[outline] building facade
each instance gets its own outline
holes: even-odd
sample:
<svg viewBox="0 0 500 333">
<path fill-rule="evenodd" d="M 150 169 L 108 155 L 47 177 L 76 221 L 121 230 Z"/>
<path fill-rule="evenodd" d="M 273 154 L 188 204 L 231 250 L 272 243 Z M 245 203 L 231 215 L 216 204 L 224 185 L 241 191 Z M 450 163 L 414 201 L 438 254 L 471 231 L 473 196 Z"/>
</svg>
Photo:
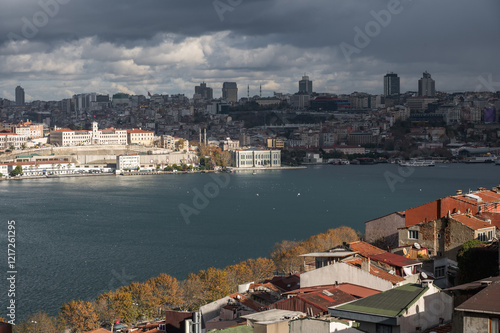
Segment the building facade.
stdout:
<svg viewBox="0 0 500 333">
<path fill-rule="evenodd" d="M 391 73 L 386 74 L 384 77 L 384 94 L 385 96 L 398 95 L 400 94 L 400 79 L 397 74 L 391 72 Z"/>
<path fill-rule="evenodd" d="M 309 76 L 304 75 L 302 78 L 303 79 L 299 81 L 299 93 L 304 93 L 310 95 L 311 95 L 313 91 L 312 83 L 313 82 L 309 80 Z"/>
<path fill-rule="evenodd" d="M 24 89 L 20 86 L 17 86 L 15 89 L 15 93 L 16 105 L 24 105 L 25 103 L 25 93 Z"/>
<path fill-rule="evenodd" d="M 236 150 L 231 153 L 233 165 L 238 168 L 270 167 L 281 167 L 281 150 L 265 150 L 253 148 L 243 150 Z"/>
<path fill-rule="evenodd" d="M 418 96 L 434 97 L 435 95 L 435 81 L 431 78 L 431 74 L 430 74 L 426 71 L 425 71 L 422 78 L 418 81 Z"/>
<path fill-rule="evenodd" d="M 223 83 L 222 94 L 222 98 L 228 102 L 236 103 L 238 100 L 238 90 L 236 82 L 225 82 Z"/>
<path fill-rule="evenodd" d="M 116 169 L 117 171 L 130 170 L 136 170 L 139 168 L 140 164 L 140 156 L 136 154 L 134 155 L 118 155 L 116 158 Z"/>
<path fill-rule="evenodd" d="M 137 144 L 138 145 L 150 146 L 153 145 L 154 137 L 154 133 L 150 131 L 146 131 L 141 129 L 130 129 L 128 130 L 127 131 L 127 141 L 129 145 Z"/>
<path fill-rule="evenodd" d="M 98 130 L 98 122 L 92 122 L 92 131 L 86 130 L 78 130 L 74 131 L 69 129 L 60 129 L 50 132 L 50 143 L 59 146 L 71 146 L 94 145 L 127 145 L 127 130 L 115 129 L 108 129 Z"/>
</svg>

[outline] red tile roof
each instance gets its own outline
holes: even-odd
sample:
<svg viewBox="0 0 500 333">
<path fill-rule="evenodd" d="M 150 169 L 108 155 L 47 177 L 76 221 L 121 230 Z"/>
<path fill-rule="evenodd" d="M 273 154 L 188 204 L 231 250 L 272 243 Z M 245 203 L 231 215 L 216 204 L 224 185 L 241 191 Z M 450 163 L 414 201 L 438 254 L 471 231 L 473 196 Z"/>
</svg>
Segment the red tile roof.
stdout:
<svg viewBox="0 0 500 333">
<path fill-rule="evenodd" d="M 500 213 L 492 213 L 486 212 L 488 213 L 482 213 L 475 216 L 484 220 L 490 220 L 492 225 L 499 229 L 500 229 Z"/>
<path fill-rule="evenodd" d="M 334 285 L 336 284 L 318 286 L 306 287 L 294 290 L 289 292 L 283 293 L 283 295 L 293 295 L 302 294 L 324 290 L 337 289 L 354 296 L 360 298 L 370 296 L 375 294 L 380 293 L 380 291 L 362 286 L 357 285 L 349 283 L 340 283 L 342 284 Z"/>
<path fill-rule="evenodd" d="M 367 257 L 373 255 L 384 253 L 386 252 L 385 250 L 381 249 L 370 244 L 362 241 L 358 241 L 350 243 L 349 244 L 350 248 L 352 251 L 356 251 L 363 256 Z"/>
<path fill-rule="evenodd" d="M 375 261 L 378 262 L 384 263 L 395 267 L 402 267 L 420 264 L 420 262 L 414 259 L 409 259 L 403 256 L 395 254 L 389 252 L 385 252 L 380 254 L 369 256 L 370 259 Z"/>
<path fill-rule="evenodd" d="M 150 133 L 152 134 L 153 132 L 140 129 L 135 129 L 136 128 L 132 129 L 128 129 L 126 130 L 128 134 L 129 133 Z"/>
<path fill-rule="evenodd" d="M 372 265 L 370 265 L 370 274 L 371 274 L 385 280 L 390 282 L 395 285 L 396 284 L 401 282 L 405 280 L 404 278 L 389 273 L 381 269 L 377 268 Z M 344 261 L 346 262 L 346 263 L 359 268 L 361 267 L 362 258 L 355 258 L 353 259 Z"/>
<path fill-rule="evenodd" d="M 300 294 L 294 297 L 288 298 L 272 304 L 265 308 L 268 309 L 277 309 L 302 312 L 307 313 L 309 309 L 312 309 L 314 315 L 327 312 L 328 311 L 328 307 L 345 303 L 358 299 L 349 294 L 335 288 L 331 288 L 329 289 L 323 289 L 313 292 Z"/>
<path fill-rule="evenodd" d="M 493 227 L 494 226 L 487 222 L 483 220 L 471 215 L 463 214 L 453 214 L 452 217 L 455 220 L 465 225 L 474 230 Z"/>
<path fill-rule="evenodd" d="M 262 309 L 262 306 L 258 303 L 247 297 L 239 293 L 235 293 L 228 296 L 232 298 L 233 298 L 246 307 L 258 312 L 259 311 Z"/>
</svg>

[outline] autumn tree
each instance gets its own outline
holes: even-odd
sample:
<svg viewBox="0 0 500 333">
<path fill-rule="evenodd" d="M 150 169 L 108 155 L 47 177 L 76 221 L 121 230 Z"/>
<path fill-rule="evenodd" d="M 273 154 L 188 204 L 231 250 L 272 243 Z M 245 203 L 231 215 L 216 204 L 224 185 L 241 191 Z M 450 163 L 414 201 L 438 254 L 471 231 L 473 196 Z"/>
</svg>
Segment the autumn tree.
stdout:
<svg viewBox="0 0 500 333">
<path fill-rule="evenodd" d="M 276 269 L 276 267 L 273 260 L 265 258 L 259 258 L 255 259 L 249 259 L 240 263 L 229 266 L 224 269 L 227 273 L 227 277 L 232 290 L 237 291 L 238 285 L 248 282 L 261 282 L 267 278 L 272 277 Z"/>
<path fill-rule="evenodd" d="M 63 331 L 59 326 L 56 318 L 51 316 L 44 312 L 40 312 L 29 316 L 23 321 L 13 326 L 13 331 L 16 333 L 36 332 L 51 333 L 57 333 Z"/>
<path fill-rule="evenodd" d="M 132 297 L 130 293 L 118 290 L 114 292 L 111 291 L 101 295 L 96 299 L 94 307 L 98 315 L 101 326 L 110 326 L 112 331 L 113 327 L 117 320 L 121 323 L 125 323 L 130 324 L 138 317 L 137 308 L 133 303 Z"/>
<path fill-rule="evenodd" d="M 72 300 L 61 307 L 61 311 L 59 315 L 59 319 L 64 326 L 70 329 L 70 332 L 75 333 L 85 332 L 97 329 L 98 327 L 98 320 L 99 320 L 97 312 L 96 312 L 92 303 L 80 300 L 76 301 Z"/>
<path fill-rule="evenodd" d="M 204 301 L 207 303 L 217 300 L 231 294 L 231 290 L 227 276 L 227 272 L 213 267 L 211 267 L 206 270 L 201 270 L 198 274 L 204 287 L 204 291 L 205 297 Z"/>
<path fill-rule="evenodd" d="M 293 241 L 289 241 L 285 240 L 275 244 L 274 248 L 270 255 L 271 258 L 274 262 L 278 271 L 286 274 L 291 273 L 302 270 L 302 259 L 297 256 L 303 252 L 300 247 L 300 243 Z"/>
<path fill-rule="evenodd" d="M 180 307 L 184 304 L 184 298 L 182 290 L 179 283 L 177 279 L 167 274 L 163 273 L 158 276 L 151 279 L 146 282 L 150 285 L 153 293 L 153 297 L 155 306 L 160 309 L 176 309 Z"/>
<path fill-rule="evenodd" d="M 354 229 L 344 226 L 333 229 L 330 229 L 324 233 L 323 233 L 309 237 L 307 240 L 300 243 L 297 242 L 283 241 L 275 245 L 271 254 L 271 258 L 275 262 L 277 270 L 286 274 L 303 270 L 304 262 L 305 258 L 299 256 L 311 252 L 322 252 L 343 244 L 344 242 L 348 243 L 359 240 L 359 236 Z"/>
<path fill-rule="evenodd" d="M 204 286 L 199 275 L 192 273 L 190 273 L 187 279 L 183 281 L 182 285 L 183 295 L 186 301 L 184 305 L 185 310 L 190 310 L 188 311 L 196 310 L 200 306 L 204 304 Z"/>
<path fill-rule="evenodd" d="M 144 283 L 134 282 L 129 285 L 119 288 L 118 291 L 129 293 L 131 295 L 132 303 L 136 307 L 138 315 L 136 319 L 140 319 L 153 318 L 155 314 L 155 302 L 151 285 Z"/>
</svg>

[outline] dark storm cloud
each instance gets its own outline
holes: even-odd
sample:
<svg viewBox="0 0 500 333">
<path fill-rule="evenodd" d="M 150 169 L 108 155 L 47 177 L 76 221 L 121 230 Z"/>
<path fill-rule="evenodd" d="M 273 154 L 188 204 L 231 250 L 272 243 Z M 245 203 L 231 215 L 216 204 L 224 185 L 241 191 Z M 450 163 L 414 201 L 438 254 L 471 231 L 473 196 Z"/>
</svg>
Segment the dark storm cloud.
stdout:
<svg viewBox="0 0 500 333">
<path fill-rule="evenodd" d="M 256 84 L 261 80 L 269 90 L 280 89 L 286 92 L 295 92 L 297 79 L 306 71 L 315 82 L 315 90 L 337 92 L 366 91 L 378 94 L 381 77 L 387 70 L 400 73 L 403 89 L 412 90 L 423 70 L 429 70 L 439 81 L 438 89 L 470 89 L 479 75 L 494 75 L 496 80 L 500 80 L 497 60 L 500 49 L 499 30 L 500 0 L 473 1 L 465 0 L 391 0 L 387 1 L 339 0 L 194 0 L 172 1 L 148 0 L 0 0 L 0 76 L 13 79 L 4 85 L 9 87 L 16 81 L 34 79 L 46 82 L 65 80 L 68 91 L 89 89 L 102 90 L 110 81 L 132 90 L 138 81 L 149 84 L 148 78 L 154 73 L 160 92 L 187 88 L 191 92 L 193 83 L 203 80 L 217 84 L 225 80 L 237 80 L 243 84 Z M 40 87 L 40 99 L 45 87 Z"/>
</svg>

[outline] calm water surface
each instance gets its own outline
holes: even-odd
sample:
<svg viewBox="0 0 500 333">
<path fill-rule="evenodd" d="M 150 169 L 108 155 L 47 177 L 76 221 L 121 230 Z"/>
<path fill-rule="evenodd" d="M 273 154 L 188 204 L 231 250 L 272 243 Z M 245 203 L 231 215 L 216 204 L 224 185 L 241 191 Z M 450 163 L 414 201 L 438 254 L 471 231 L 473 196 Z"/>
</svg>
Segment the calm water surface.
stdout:
<svg viewBox="0 0 500 333">
<path fill-rule="evenodd" d="M 42 309 L 52 315 L 57 314 L 62 304 L 72 299 L 91 300 L 101 293 L 135 281 L 143 281 L 164 272 L 183 280 L 190 273 L 212 266 L 221 268 L 246 259 L 267 256 L 275 243 L 284 239 L 299 240 L 344 224 L 364 232 L 364 221 L 453 194 L 457 189 L 468 190 L 482 186 L 490 188 L 500 183 L 500 167 L 493 165 L 446 164 L 430 168 L 415 168 L 412 173 L 395 165 L 382 164 L 370 166 L 313 166 L 303 170 L 261 171 L 255 175 L 245 172 L 222 176 L 222 188 L 207 174 L 47 179 L 0 182 L 2 226 L 0 230 L 0 244 L 5 254 L 1 266 L 5 276 L 7 271 L 7 220 L 16 220 L 17 291 L 16 295 L 18 319 Z M 2 296 L 0 300 L 0 316 L 6 317 L 7 298 Z M 210 198 L 203 200 L 196 197 L 199 192 L 208 191 Z M 8 287 L 3 278 L 0 293 L 6 295 Z M 196 212 L 185 219 L 179 207 L 183 208 L 186 214 Z"/>
</svg>

